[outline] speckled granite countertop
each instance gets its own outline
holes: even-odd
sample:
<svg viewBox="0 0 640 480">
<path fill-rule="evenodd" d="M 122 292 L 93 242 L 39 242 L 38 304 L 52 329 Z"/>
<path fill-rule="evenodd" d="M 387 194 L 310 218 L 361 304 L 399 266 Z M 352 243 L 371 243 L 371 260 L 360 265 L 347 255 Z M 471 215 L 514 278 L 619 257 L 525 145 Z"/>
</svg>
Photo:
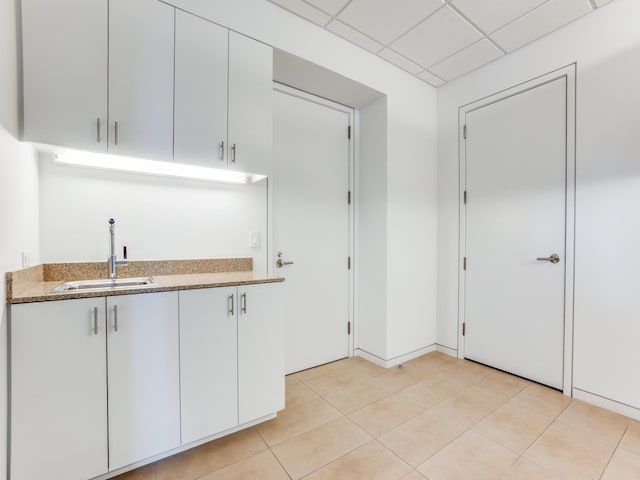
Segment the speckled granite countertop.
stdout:
<svg viewBox="0 0 640 480">
<path fill-rule="evenodd" d="M 131 276 L 153 276 L 157 286 L 141 287 L 133 287 L 115 290 L 85 291 L 69 291 L 57 293 L 50 293 L 52 289 L 66 281 L 98 279 L 106 279 L 106 275 L 95 275 L 102 268 L 103 263 L 44 264 L 15 272 L 6 273 L 6 296 L 8 304 L 15 304 L 59 300 L 170 291 L 280 282 L 285 278 L 270 275 L 253 273 L 251 259 L 209 259 L 207 260 L 178 260 L 150 262 L 131 262 L 126 273 L 121 268 L 118 272 L 119 279 Z M 106 273 L 106 261 L 103 267 Z"/>
</svg>

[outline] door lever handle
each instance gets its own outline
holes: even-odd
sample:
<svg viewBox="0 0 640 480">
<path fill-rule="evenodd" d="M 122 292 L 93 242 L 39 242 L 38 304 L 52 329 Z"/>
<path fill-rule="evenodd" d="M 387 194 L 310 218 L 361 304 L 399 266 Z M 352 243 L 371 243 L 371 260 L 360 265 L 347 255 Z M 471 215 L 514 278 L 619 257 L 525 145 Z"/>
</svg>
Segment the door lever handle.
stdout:
<svg viewBox="0 0 640 480">
<path fill-rule="evenodd" d="M 286 265 L 291 265 L 295 263 L 292 261 L 283 261 L 282 259 L 278 258 L 276 261 L 276 265 L 279 269 L 280 268 Z"/>
<path fill-rule="evenodd" d="M 560 258 L 558 254 L 553 254 L 548 257 L 537 257 L 537 261 L 546 261 L 556 264 L 560 262 Z"/>
</svg>

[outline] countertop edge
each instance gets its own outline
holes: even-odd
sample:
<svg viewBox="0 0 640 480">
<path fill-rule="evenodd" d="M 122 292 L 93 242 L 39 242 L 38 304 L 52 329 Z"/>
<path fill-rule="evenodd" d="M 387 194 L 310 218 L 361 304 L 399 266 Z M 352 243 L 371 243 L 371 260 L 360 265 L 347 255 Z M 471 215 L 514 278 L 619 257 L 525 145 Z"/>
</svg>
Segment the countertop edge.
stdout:
<svg viewBox="0 0 640 480">
<path fill-rule="evenodd" d="M 261 284 L 284 282 L 285 277 L 268 277 L 255 279 L 208 282 L 179 285 L 162 285 L 151 287 L 134 288 L 129 288 L 118 290 L 110 290 L 87 292 L 72 292 L 50 293 L 42 295 L 26 296 L 15 298 L 6 298 L 7 305 L 11 305 L 52 301 L 115 296 L 174 291 L 200 289 Z"/>
</svg>

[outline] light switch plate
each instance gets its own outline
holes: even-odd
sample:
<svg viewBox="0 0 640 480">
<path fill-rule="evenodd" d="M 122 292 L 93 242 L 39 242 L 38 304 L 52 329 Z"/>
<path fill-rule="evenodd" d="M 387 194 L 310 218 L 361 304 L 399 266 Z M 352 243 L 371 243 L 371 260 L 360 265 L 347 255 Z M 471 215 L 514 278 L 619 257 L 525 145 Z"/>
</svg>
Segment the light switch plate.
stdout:
<svg viewBox="0 0 640 480">
<path fill-rule="evenodd" d="M 259 248 L 260 246 L 260 233 L 258 232 L 251 232 L 250 243 L 250 247 L 253 248 Z"/>
<path fill-rule="evenodd" d="M 22 267 L 25 268 L 30 266 L 31 262 L 31 254 L 28 252 L 22 252 Z"/>
</svg>

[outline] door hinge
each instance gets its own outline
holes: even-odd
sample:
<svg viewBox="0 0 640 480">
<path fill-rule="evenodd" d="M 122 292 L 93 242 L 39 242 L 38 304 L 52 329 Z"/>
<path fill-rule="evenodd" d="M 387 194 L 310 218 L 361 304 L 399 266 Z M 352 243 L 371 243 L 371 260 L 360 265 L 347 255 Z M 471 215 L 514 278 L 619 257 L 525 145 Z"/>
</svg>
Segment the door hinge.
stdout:
<svg viewBox="0 0 640 480">
<path fill-rule="evenodd" d="M 348 191 L 348 203 L 350 206 L 351 202 L 351 191 Z"/>
<path fill-rule="evenodd" d="M 465 336 L 466 334 L 466 322 L 463 322 L 462 329 L 462 335 Z"/>
<path fill-rule="evenodd" d="M 466 190 L 464 192 L 463 199 L 465 206 L 467 203 L 467 192 Z"/>
<path fill-rule="evenodd" d="M 349 124 L 348 129 L 348 139 L 351 139 L 351 127 Z"/>
<path fill-rule="evenodd" d="M 351 333 L 351 323 L 350 321 L 348 322 L 347 331 L 348 335 L 352 334 Z"/>
<path fill-rule="evenodd" d="M 467 268 L 467 259 L 465 256 L 463 259 L 463 270 L 466 270 Z"/>
<path fill-rule="evenodd" d="M 465 124 L 463 127 L 463 138 L 466 139 L 467 139 L 468 133 L 467 125 Z"/>
<path fill-rule="evenodd" d="M 348 260 L 348 268 L 350 271 L 351 267 L 351 258 L 349 255 Z"/>
</svg>

